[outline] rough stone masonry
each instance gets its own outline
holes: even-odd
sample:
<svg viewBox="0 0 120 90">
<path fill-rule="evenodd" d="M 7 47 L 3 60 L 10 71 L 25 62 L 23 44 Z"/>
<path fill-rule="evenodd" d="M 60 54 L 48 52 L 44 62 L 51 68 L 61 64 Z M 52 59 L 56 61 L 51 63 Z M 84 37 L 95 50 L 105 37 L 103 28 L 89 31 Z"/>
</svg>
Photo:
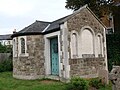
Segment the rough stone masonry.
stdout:
<svg viewBox="0 0 120 90">
<path fill-rule="evenodd" d="M 109 76 L 109 78 L 112 82 L 112 86 L 113 84 L 112 89 L 113 90 L 120 90 L 120 66 L 113 66 L 113 68 Z"/>
</svg>

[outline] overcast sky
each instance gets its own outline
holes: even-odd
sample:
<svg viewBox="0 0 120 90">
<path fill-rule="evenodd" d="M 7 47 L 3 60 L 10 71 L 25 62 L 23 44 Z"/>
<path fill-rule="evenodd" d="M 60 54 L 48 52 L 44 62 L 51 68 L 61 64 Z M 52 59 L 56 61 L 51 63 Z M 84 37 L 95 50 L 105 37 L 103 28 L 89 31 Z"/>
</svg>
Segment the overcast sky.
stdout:
<svg viewBox="0 0 120 90">
<path fill-rule="evenodd" d="M 0 35 L 5 34 L 9 34 L 9 33 L 11 34 L 15 28 L 18 32 L 19 31 L 25 27 L 31 24 L 36 20 L 45 21 L 53 21 L 67 15 L 71 14 L 72 12 L 71 10 L 67 10 L 65 7 L 65 4 L 66 0 L 0 0 Z"/>
</svg>

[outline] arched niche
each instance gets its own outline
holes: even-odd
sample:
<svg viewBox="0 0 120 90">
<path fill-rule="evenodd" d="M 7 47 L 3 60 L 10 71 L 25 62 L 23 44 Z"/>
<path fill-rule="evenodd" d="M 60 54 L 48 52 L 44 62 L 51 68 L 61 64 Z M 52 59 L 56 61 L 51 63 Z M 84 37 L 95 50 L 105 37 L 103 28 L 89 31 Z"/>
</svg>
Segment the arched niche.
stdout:
<svg viewBox="0 0 120 90">
<path fill-rule="evenodd" d="M 94 40 L 93 33 L 90 31 L 91 30 L 86 28 L 82 31 L 81 36 L 81 42 L 82 54 L 94 54 Z"/>
<path fill-rule="evenodd" d="M 72 31 L 71 36 L 71 57 L 74 58 L 78 57 L 78 35 L 76 31 Z"/>
<path fill-rule="evenodd" d="M 97 38 L 96 36 L 97 40 L 97 49 L 98 57 L 102 57 L 103 51 L 103 45 L 102 38 L 103 38 L 101 34 L 97 34 Z"/>
</svg>

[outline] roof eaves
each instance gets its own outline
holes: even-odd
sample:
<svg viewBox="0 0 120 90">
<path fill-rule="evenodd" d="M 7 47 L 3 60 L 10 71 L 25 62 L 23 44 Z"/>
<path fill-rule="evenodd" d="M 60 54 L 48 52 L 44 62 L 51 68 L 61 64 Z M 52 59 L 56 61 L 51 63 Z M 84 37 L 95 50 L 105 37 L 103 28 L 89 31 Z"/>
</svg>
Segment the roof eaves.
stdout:
<svg viewBox="0 0 120 90">
<path fill-rule="evenodd" d="M 11 35 L 13 34 L 9 34 L 5 35 L 0 35 L 0 40 L 12 40 Z"/>
<path fill-rule="evenodd" d="M 55 32 L 60 30 L 60 27 L 57 28 L 44 32 L 43 35 L 50 33 Z"/>
<path fill-rule="evenodd" d="M 38 32 L 28 32 L 24 33 L 16 33 L 11 36 L 13 38 L 17 36 L 21 36 L 30 35 L 42 35 L 44 33 Z"/>
</svg>

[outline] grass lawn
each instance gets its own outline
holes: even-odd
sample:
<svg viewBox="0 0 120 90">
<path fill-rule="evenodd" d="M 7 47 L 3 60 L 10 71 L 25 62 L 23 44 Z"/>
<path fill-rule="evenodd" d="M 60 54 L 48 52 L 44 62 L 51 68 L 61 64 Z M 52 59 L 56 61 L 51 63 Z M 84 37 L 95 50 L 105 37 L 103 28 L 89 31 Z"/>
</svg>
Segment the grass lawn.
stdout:
<svg viewBox="0 0 120 90">
<path fill-rule="evenodd" d="M 65 84 L 60 82 L 54 81 L 48 81 L 34 80 L 22 80 L 14 79 L 12 76 L 12 72 L 2 72 L 4 73 L 0 73 L 0 90 L 61 90 L 65 89 Z"/>
<path fill-rule="evenodd" d="M 0 73 L 0 90 L 65 90 L 67 84 L 61 82 L 49 80 L 19 80 L 12 77 L 12 72 L 2 72 L 4 73 Z M 111 85 L 109 85 L 105 87 L 98 90 L 112 90 L 111 87 Z"/>
</svg>

